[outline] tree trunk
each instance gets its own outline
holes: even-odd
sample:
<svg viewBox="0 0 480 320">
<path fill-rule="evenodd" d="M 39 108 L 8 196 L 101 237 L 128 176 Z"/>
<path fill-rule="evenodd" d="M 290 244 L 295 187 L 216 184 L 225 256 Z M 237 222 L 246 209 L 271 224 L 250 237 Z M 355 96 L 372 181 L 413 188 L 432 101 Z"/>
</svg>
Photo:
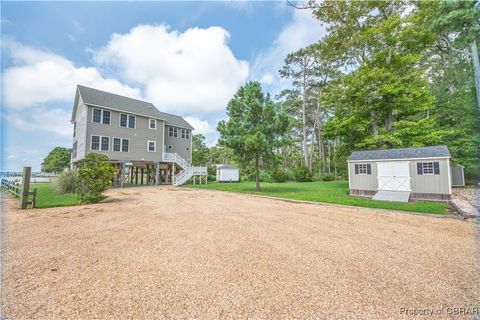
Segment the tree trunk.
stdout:
<svg viewBox="0 0 480 320">
<path fill-rule="evenodd" d="M 387 131 L 391 132 L 393 128 L 393 112 L 394 111 L 390 110 L 388 112 L 387 110 L 387 115 L 385 119 L 385 127 L 387 130 Z"/>
<path fill-rule="evenodd" d="M 375 136 L 375 137 L 379 135 L 379 127 L 377 122 L 375 110 L 370 112 L 372 125 L 373 136 Z"/>
<path fill-rule="evenodd" d="M 308 167 L 308 156 L 307 141 L 307 137 L 306 118 L 306 106 L 305 87 L 304 89 L 302 107 L 302 130 L 303 138 L 302 147 L 303 151 L 304 165 Z"/>
<path fill-rule="evenodd" d="M 474 39 L 471 44 L 471 55 L 474 74 L 476 89 L 477 102 L 477 106 L 480 113 L 480 64 L 478 51 L 477 47 L 476 40 Z"/>
<path fill-rule="evenodd" d="M 259 172 L 259 157 L 257 154 L 255 157 L 255 162 L 256 180 L 256 192 L 260 192 L 261 191 L 260 189 Z"/>
</svg>

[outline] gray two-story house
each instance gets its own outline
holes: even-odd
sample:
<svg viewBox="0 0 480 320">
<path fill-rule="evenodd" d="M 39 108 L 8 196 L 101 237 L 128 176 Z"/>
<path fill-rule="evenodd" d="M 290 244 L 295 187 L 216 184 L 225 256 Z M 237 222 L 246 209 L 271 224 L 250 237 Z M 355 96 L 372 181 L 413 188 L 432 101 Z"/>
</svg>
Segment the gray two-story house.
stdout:
<svg viewBox="0 0 480 320">
<path fill-rule="evenodd" d="M 206 176 L 206 167 L 194 167 L 190 165 L 192 157 L 192 133 L 193 127 L 181 117 L 159 111 L 152 103 L 130 98 L 79 85 L 76 91 L 71 120 L 74 126 L 73 133 L 72 163 L 73 167 L 89 153 L 94 152 L 104 153 L 117 168 L 115 183 L 122 186 L 129 184 L 171 184 L 178 185 L 184 183 L 193 176 Z"/>
</svg>

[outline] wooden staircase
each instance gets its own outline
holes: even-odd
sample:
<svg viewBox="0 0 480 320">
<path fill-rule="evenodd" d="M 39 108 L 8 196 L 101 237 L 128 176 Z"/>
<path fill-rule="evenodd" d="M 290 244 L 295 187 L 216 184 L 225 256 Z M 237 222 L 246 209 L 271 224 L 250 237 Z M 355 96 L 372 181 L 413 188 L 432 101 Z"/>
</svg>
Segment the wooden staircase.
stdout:
<svg viewBox="0 0 480 320">
<path fill-rule="evenodd" d="M 181 185 L 187 182 L 191 178 L 195 176 L 207 176 L 207 167 L 191 166 L 191 164 L 176 153 L 163 152 L 163 161 L 167 162 L 171 162 L 176 164 L 183 169 L 174 175 L 172 184 L 175 186 Z"/>
</svg>

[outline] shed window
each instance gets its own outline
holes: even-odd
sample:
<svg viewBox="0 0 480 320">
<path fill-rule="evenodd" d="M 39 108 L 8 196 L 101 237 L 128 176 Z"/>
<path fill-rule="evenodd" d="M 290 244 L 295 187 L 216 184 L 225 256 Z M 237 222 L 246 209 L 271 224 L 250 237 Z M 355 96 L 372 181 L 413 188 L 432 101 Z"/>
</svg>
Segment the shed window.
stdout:
<svg viewBox="0 0 480 320">
<path fill-rule="evenodd" d="M 439 162 L 418 162 L 417 165 L 417 174 L 420 175 L 439 175 L 440 173 Z"/>
<path fill-rule="evenodd" d="M 371 174 L 371 164 L 369 163 L 358 163 L 360 164 L 355 164 L 355 174 Z"/>
</svg>

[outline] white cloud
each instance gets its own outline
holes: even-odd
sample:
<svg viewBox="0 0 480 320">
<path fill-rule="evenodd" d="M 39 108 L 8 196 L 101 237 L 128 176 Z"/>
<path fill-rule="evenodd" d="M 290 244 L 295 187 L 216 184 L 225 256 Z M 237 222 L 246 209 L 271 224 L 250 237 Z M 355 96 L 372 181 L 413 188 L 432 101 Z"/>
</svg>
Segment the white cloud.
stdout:
<svg viewBox="0 0 480 320">
<path fill-rule="evenodd" d="M 200 118 L 192 117 L 185 117 L 185 120 L 194 127 L 194 134 L 200 134 L 207 135 L 216 132 L 216 127 L 212 125 L 209 124 L 208 121 L 199 119 Z"/>
<path fill-rule="evenodd" d="M 32 111 L 16 111 L 12 113 L 9 113 L 5 116 L 8 123 L 26 132 L 36 132 L 40 131 L 52 133 L 64 137 L 71 137 L 72 131 L 72 126 L 70 122 L 70 112 L 59 108 L 54 108 L 50 109 L 42 107 L 39 107 Z"/>
<path fill-rule="evenodd" d="M 311 10 L 299 10 L 295 9 L 290 23 L 285 26 L 278 35 L 271 48 L 258 56 L 253 63 L 250 79 L 259 81 L 263 84 L 270 87 L 273 94 L 277 94 L 279 90 L 289 85 L 289 80 L 281 79 L 278 72 L 282 68 L 285 57 L 290 53 L 298 50 L 309 45 L 319 41 L 326 33 L 325 27 L 321 25 L 319 21 L 313 17 Z"/>
<path fill-rule="evenodd" d="M 164 25 L 141 25 L 132 29 L 126 34 L 114 34 L 106 46 L 93 52 L 95 61 L 100 65 L 109 67 L 117 71 L 122 79 L 130 83 L 136 83 L 144 88 L 145 98 L 155 104 L 160 110 L 168 112 L 198 114 L 223 110 L 230 99 L 239 87 L 244 83 L 248 76 L 249 66 L 246 61 L 237 60 L 227 44 L 229 33 L 221 27 L 197 28 L 191 28 L 183 32 L 173 31 Z"/>
<path fill-rule="evenodd" d="M 7 108 L 20 109 L 29 108 L 52 102 L 65 102 L 72 103 L 76 85 L 81 84 L 116 93 L 134 97 L 140 97 L 140 90 L 124 85 L 115 79 L 104 79 L 95 67 L 76 67 L 71 61 L 53 53 L 25 46 L 15 41 L 9 40 L 4 44 L 14 65 L 6 69 L 2 75 L 4 85 L 3 96 Z"/>
</svg>

